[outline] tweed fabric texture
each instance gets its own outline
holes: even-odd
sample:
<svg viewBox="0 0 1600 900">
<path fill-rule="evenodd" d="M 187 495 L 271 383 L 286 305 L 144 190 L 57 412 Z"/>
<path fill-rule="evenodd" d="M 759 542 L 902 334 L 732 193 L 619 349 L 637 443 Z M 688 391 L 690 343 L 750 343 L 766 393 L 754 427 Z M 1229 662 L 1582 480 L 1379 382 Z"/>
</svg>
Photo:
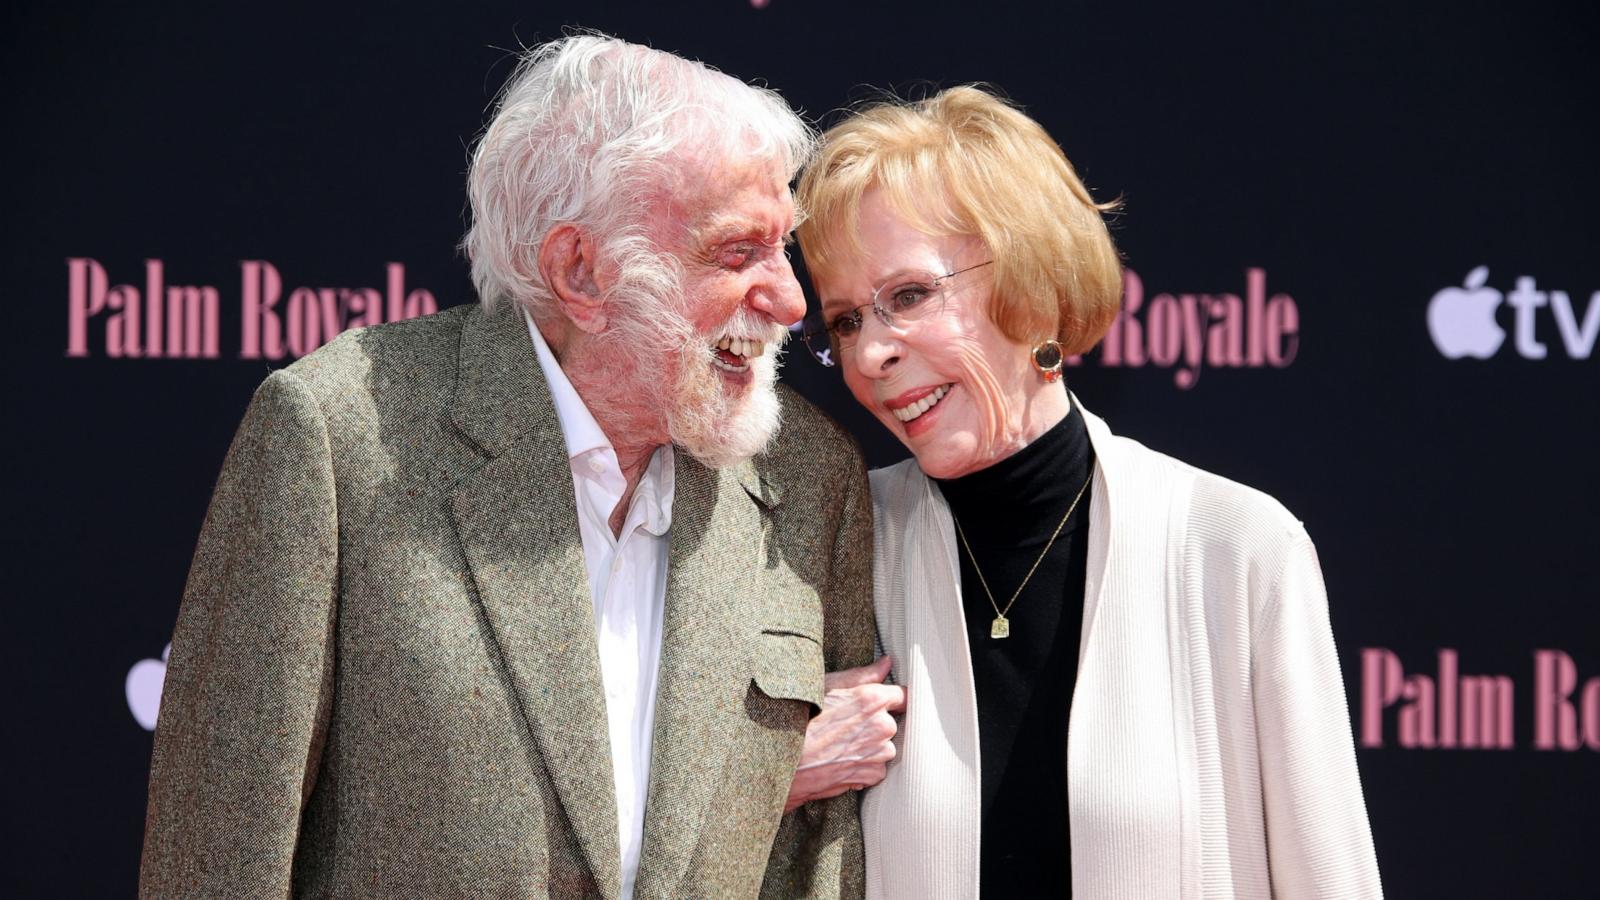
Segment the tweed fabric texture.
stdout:
<svg viewBox="0 0 1600 900">
<path fill-rule="evenodd" d="M 1096 458 L 1078 672 L 1066 747 L 1073 897 L 1088 900 L 1222 900 L 1226 898 L 1381 898 L 1381 888 L 1318 560 L 1301 523 L 1271 497 L 1119 438 L 1084 410 Z M 888 778 L 867 793 L 862 811 L 868 858 L 868 898 L 980 897 L 980 772 L 978 722 L 952 515 L 937 486 L 909 461 L 871 474 L 875 507 L 877 614 L 884 650 L 895 657 L 895 676 L 911 699 Z"/>
<path fill-rule="evenodd" d="M 200 537 L 176 626 L 152 764 L 140 892 L 143 897 L 616 897 L 619 883 L 617 824 L 594 621 L 560 425 L 519 311 L 510 307 L 488 317 L 476 306 L 346 334 L 262 383 L 229 452 Z M 823 672 L 871 660 L 870 505 L 864 469 L 851 439 L 797 396 L 783 388 L 784 426 L 769 453 L 742 465 L 713 471 L 678 453 L 657 715 L 636 898 L 860 896 L 863 852 L 853 796 L 781 813 L 809 716 L 823 696 Z"/>
</svg>

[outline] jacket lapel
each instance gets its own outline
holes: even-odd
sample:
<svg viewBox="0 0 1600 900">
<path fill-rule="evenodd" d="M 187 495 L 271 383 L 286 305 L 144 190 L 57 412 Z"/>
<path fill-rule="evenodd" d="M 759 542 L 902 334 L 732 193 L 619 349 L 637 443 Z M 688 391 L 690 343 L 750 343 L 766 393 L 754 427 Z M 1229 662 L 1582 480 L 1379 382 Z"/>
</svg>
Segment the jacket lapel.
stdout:
<svg viewBox="0 0 1600 900">
<path fill-rule="evenodd" d="M 495 315 L 469 314 L 462 335 L 453 423 L 492 458 L 453 488 L 450 509 L 486 615 L 542 758 L 601 895 L 615 898 L 621 887 L 616 805 L 593 612 L 575 506 L 573 481 L 558 418 L 520 311 L 510 304 Z"/>
<path fill-rule="evenodd" d="M 754 620 L 751 593 L 759 588 L 763 550 L 762 505 L 776 505 L 777 494 L 762 483 L 749 462 L 718 472 L 681 452 L 676 454 L 675 488 L 655 725 L 641 860 L 635 890 L 639 897 L 683 897 L 678 889 L 703 830 L 702 822 L 723 779 L 734 724 L 739 720 L 751 676 L 751 643 L 760 624 Z"/>
</svg>

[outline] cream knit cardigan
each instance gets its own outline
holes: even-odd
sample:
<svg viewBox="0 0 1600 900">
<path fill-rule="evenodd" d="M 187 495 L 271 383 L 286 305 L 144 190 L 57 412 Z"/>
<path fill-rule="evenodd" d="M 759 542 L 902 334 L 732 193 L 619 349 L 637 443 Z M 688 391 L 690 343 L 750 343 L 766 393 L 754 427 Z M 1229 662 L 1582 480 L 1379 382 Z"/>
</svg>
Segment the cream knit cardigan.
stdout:
<svg viewBox="0 0 1600 900">
<path fill-rule="evenodd" d="M 1112 435 L 1102 420 L 1084 412 L 1096 458 L 1078 674 L 1073 696 L 1067 752 L 1073 895 L 1080 900 L 1161 900 L 1165 898 L 1377 898 L 1381 890 L 1317 557 L 1301 524 L 1272 498 Z M 976 898 L 979 894 L 980 763 L 977 714 L 951 513 L 934 483 L 911 461 L 871 473 L 876 533 L 875 607 L 885 652 L 894 655 L 894 678 L 909 691 L 898 757 L 862 804 L 869 898 Z"/>
</svg>

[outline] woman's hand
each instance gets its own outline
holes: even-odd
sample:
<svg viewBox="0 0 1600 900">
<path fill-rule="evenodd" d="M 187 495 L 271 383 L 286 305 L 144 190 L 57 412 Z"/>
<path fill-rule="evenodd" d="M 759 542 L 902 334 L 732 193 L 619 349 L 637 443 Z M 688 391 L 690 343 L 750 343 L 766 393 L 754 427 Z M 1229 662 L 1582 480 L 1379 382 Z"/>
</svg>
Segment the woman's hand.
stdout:
<svg viewBox="0 0 1600 900">
<path fill-rule="evenodd" d="M 893 662 L 886 655 L 870 665 L 827 674 L 822 709 L 808 724 L 802 757 L 785 806 L 786 813 L 811 800 L 824 799 L 877 784 L 885 777 L 887 764 L 896 754 L 892 741 L 898 728 L 892 714 L 905 711 L 906 696 L 903 687 L 882 684 Z"/>
</svg>

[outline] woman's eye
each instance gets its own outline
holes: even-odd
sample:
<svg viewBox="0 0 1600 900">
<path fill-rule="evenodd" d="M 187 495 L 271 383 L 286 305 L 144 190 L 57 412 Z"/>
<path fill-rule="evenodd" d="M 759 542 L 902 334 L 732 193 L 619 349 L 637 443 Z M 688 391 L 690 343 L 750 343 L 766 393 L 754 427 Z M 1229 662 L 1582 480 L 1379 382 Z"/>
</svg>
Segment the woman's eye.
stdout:
<svg viewBox="0 0 1600 900">
<path fill-rule="evenodd" d="M 890 295 L 890 305 L 891 311 L 903 311 L 914 307 L 921 303 L 932 293 L 932 289 L 926 285 L 920 284 L 908 284 L 895 288 Z"/>
<path fill-rule="evenodd" d="M 853 311 L 838 316 L 832 321 L 831 329 L 840 337 L 850 336 L 859 332 L 861 325 L 861 317 L 859 311 Z"/>
</svg>

